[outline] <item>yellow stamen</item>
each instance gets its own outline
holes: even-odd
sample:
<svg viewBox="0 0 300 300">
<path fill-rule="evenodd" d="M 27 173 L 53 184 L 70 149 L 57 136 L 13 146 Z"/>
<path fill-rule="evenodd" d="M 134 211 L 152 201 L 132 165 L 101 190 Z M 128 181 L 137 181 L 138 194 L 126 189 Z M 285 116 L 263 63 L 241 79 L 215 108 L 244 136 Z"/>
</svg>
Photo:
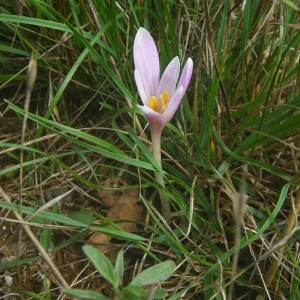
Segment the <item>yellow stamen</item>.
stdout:
<svg viewBox="0 0 300 300">
<path fill-rule="evenodd" d="M 157 112 L 158 112 L 159 105 L 158 104 L 157 98 L 154 96 L 150 96 L 148 102 L 149 107 L 153 110 Z"/>
<path fill-rule="evenodd" d="M 169 95 L 167 91 L 165 91 L 160 94 L 159 99 L 156 99 L 158 98 L 154 96 L 150 96 L 148 100 L 148 105 L 152 110 L 156 112 L 163 113 L 165 110 L 168 103 L 169 97 Z"/>
<path fill-rule="evenodd" d="M 165 91 L 161 93 L 160 98 L 161 103 L 163 107 L 167 105 L 165 104 L 167 104 L 169 99 L 169 95 L 167 91 Z"/>
<path fill-rule="evenodd" d="M 165 91 L 161 93 L 160 96 L 160 101 L 161 107 L 160 111 L 162 114 L 165 110 L 168 103 L 169 97 L 169 95 L 167 91 Z"/>
</svg>

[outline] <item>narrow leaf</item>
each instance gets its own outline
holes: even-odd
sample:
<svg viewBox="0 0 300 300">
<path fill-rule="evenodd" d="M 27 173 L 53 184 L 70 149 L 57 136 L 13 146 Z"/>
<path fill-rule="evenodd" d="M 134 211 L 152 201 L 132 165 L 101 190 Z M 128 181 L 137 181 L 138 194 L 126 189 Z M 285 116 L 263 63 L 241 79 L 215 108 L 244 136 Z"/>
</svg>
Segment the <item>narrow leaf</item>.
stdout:
<svg viewBox="0 0 300 300">
<path fill-rule="evenodd" d="M 83 250 L 86 255 L 91 261 L 103 278 L 105 278 L 108 282 L 112 284 L 115 289 L 117 286 L 117 279 L 115 275 L 113 267 L 111 263 L 107 257 L 105 255 L 95 248 L 89 245 L 85 245 L 84 247 L 83 245 Z"/>
<path fill-rule="evenodd" d="M 165 280 L 171 276 L 173 272 L 175 267 L 175 263 L 173 261 L 167 260 L 169 261 L 166 261 L 150 267 L 137 275 L 130 284 L 130 285 L 135 286 L 142 286 L 154 284 L 159 283 Z"/>
<path fill-rule="evenodd" d="M 63 288 L 62 291 L 62 292 L 68 296 L 76 298 L 91 300 L 108 300 L 110 299 L 101 294 L 94 291 L 79 289 L 67 289 Z"/>
<path fill-rule="evenodd" d="M 116 278 L 118 282 L 117 282 L 118 287 L 122 285 L 122 282 L 124 270 L 124 255 L 122 250 L 120 250 L 117 256 L 114 268 L 114 273 Z"/>
</svg>

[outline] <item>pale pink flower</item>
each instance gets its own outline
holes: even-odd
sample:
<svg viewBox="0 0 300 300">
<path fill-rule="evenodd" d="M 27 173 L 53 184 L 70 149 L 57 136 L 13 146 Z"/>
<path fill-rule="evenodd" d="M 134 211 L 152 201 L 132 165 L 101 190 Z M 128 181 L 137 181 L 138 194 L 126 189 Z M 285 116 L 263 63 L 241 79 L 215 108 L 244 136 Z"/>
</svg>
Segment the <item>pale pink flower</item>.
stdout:
<svg viewBox="0 0 300 300">
<path fill-rule="evenodd" d="M 159 132 L 164 128 L 174 115 L 178 107 L 181 102 L 190 81 L 193 69 L 193 61 L 189 57 L 183 69 L 179 81 L 180 65 L 179 57 L 177 56 L 173 58 L 164 71 L 160 78 L 160 66 L 158 52 L 154 41 L 149 32 L 145 29 L 140 27 L 135 37 L 133 49 L 135 70 L 134 71 L 134 75 L 138 91 L 143 104 L 144 105 L 138 105 L 139 109 L 144 112 L 151 126 L 152 130 Z"/>
</svg>

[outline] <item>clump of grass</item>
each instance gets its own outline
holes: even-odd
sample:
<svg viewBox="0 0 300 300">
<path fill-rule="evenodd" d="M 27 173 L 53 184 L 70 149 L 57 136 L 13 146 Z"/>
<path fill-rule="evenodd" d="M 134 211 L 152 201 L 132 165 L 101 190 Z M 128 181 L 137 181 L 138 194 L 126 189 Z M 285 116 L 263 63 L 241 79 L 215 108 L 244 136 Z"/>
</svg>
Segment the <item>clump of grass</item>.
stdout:
<svg viewBox="0 0 300 300">
<path fill-rule="evenodd" d="M 54 271 L 58 270 L 68 285 L 78 289 L 103 290 L 109 297 L 110 291 L 99 277 L 91 278 L 94 270 L 86 259 L 80 247 L 94 231 L 104 232 L 115 239 L 115 247 L 123 248 L 128 276 L 125 285 L 133 278 L 136 272 L 169 259 L 176 263 L 175 273 L 162 286 L 168 290 L 168 298 L 203 299 L 253 299 L 257 297 L 298 299 L 300 274 L 297 240 L 296 193 L 299 188 L 300 107 L 299 86 L 299 8 L 291 1 L 247 1 L 234 3 L 230 1 L 117 1 L 76 1 L 48 2 L 33 0 L 20 3 L 8 2 L 2 5 L 0 16 L 1 52 L 0 154 L 2 195 L 0 200 L 2 232 L 0 236 L 1 276 L 13 279 L 0 289 L 3 294 L 16 294 L 35 298 L 60 296 L 61 282 Z M 149 148 L 149 129 L 144 117 L 135 107 L 139 101 L 133 78 L 132 45 L 138 26 L 146 27 L 158 42 L 163 69 L 171 58 L 179 54 L 185 60 L 190 56 L 195 62 L 193 79 L 175 119 L 165 128 L 162 143 L 162 161 L 166 186 L 163 191 L 170 200 L 172 213 L 170 227 L 163 223 L 158 214 L 157 183 L 153 177 L 156 164 Z M 141 231 L 130 233 L 121 230 L 118 223 L 106 218 L 106 209 L 101 201 L 101 191 L 112 188 L 123 194 L 128 188 L 137 189 L 146 212 L 145 223 L 139 224 Z M 24 105 L 28 64 L 32 56 L 37 60 L 37 76 L 28 107 Z M 54 263 L 54 268 L 44 262 L 25 231 L 20 239 L 18 232 L 26 225 L 30 227 L 33 234 Z M 52 199 L 71 190 L 71 196 Z M 58 195 L 46 197 L 54 189 Z M 4 192 L 13 203 L 5 201 Z M 12 251 L 19 244 L 18 254 Z M 39 214 L 29 218 L 39 208 Z M 22 276 L 26 270 L 26 281 Z"/>
</svg>

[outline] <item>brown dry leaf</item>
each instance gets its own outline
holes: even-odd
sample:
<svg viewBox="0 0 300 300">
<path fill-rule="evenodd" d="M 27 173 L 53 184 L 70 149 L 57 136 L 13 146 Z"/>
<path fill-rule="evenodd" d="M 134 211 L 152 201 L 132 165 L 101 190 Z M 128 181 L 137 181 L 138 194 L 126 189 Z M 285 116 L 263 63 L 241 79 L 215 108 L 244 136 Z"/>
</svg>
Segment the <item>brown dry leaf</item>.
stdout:
<svg viewBox="0 0 300 300">
<path fill-rule="evenodd" d="M 135 190 L 129 190 L 124 194 L 116 201 L 114 206 L 110 208 L 107 212 L 107 217 L 111 220 L 118 222 L 119 220 L 119 226 L 123 228 L 126 232 L 133 232 L 137 231 L 136 223 L 140 222 L 144 219 L 143 208 L 138 204 L 139 198 L 139 192 Z"/>
<path fill-rule="evenodd" d="M 137 231 L 136 223 L 142 221 L 144 217 L 143 211 L 142 207 L 138 204 L 139 200 L 139 191 L 135 189 L 129 189 L 123 192 L 111 190 L 105 190 L 100 193 L 101 199 L 105 206 L 109 207 L 107 213 L 107 217 L 111 220 L 118 222 L 121 227 L 128 232 L 132 232 Z M 105 185 L 113 186 L 113 187 L 127 184 L 123 181 L 117 177 L 106 181 Z M 130 221 L 128 222 L 122 222 L 124 221 Z"/>
<path fill-rule="evenodd" d="M 108 207 L 112 207 L 116 205 L 120 194 L 118 191 L 109 189 L 108 190 L 104 190 L 100 192 L 100 197 L 104 205 Z M 120 185 L 125 184 L 119 177 L 117 177 L 113 179 L 109 179 L 104 182 L 104 185 L 112 187 L 116 187 Z"/>
<path fill-rule="evenodd" d="M 128 232 L 137 232 L 137 223 L 143 221 L 144 217 L 144 212 L 142 207 L 138 204 L 139 200 L 139 191 L 134 189 L 129 189 L 123 192 L 108 190 L 103 191 L 99 194 L 104 205 L 108 207 L 107 214 L 107 218 L 117 223 L 123 229 Z M 111 237 L 99 232 L 94 232 L 90 237 L 87 242 L 95 247 L 104 253 L 110 253 L 116 247 L 111 244 Z M 121 179 L 116 179 L 113 181 L 105 182 L 110 185 L 120 184 Z M 123 181 L 122 184 L 126 184 Z"/>
<path fill-rule="evenodd" d="M 125 196 L 123 193 L 123 199 L 120 200 L 124 202 L 129 202 L 137 204 L 139 201 L 139 191 L 135 189 L 129 189 L 128 191 L 127 189 Z"/>
<path fill-rule="evenodd" d="M 105 190 L 100 193 L 101 200 L 105 206 L 109 207 L 113 207 L 116 203 L 118 195 L 117 192 L 110 190 Z"/>
<path fill-rule="evenodd" d="M 137 230 L 136 222 L 141 221 L 142 221 L 143 218 L 142 213 L 143 215 L 143 210 L 140 206 L 132 204 L 128 205 L 124 204 L 121 204 L 110 209 L 107 213 L 107 217 L 111 220 L 116 221 L 120 221 L 119 226 L 128 232 L 136 232 Z"/>
<path fill-rule="evenodd" d="M 105 254 L 111 251 L 112 246 L 110 242 L 111 241 L 111 237 L 107 235 L 100 232 L 94 232 L 87 241 L 87 243 L 95 247 Z"/>
</svg>

